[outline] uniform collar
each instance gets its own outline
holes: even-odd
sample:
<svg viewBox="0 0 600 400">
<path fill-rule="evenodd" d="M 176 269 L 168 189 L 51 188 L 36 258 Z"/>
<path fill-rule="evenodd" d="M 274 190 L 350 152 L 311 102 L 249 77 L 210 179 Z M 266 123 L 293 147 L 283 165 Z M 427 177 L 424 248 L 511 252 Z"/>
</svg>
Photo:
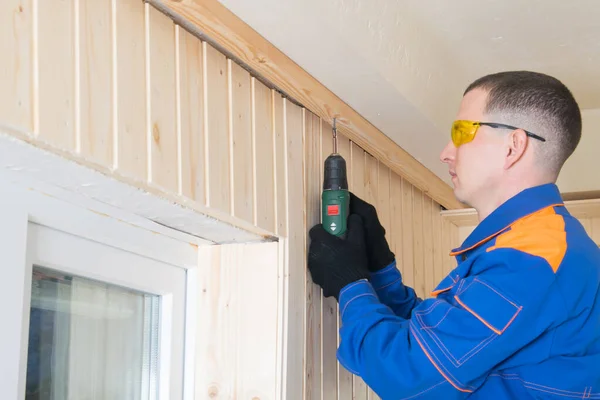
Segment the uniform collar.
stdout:
<svg viewBox="0 0 600 400">
<path fill-rule="evenodd" d="M 452 256 L 460 254 L 479 246 L 508 229 L 513 223 L 522 218 L 545 208 L 552 206 L 564 206 L 558 187 L 552 183 L 538 186 L 526 189 L 505 202 L 482 221 L 478 225 L 459 248 L 452 250 L 451 254 Z"/>
</svg>

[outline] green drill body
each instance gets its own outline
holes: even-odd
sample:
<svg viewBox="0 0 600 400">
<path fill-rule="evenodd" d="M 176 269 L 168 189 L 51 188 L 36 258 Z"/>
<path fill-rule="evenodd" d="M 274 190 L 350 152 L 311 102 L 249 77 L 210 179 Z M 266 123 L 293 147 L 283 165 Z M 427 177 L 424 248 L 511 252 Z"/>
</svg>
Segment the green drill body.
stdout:
<svg viewBox="0 0 600 400">
<path fill-rule="evenodd" d="M 346 170 L 346 163 L 343 157 L 337 153 L 337 134 L 335 120 L 334 118 L 333 125 L 333 143 L 334 153 L 327 157 L 324 163 L 324 176 L 322 198 L 322 224 L 324 229 L 331 234 L 340 237 L 344 238 L 347 230 L 347 221 L 349 213 L 349 204 L 350 198 Z"/>
<path fill-rule="evenodd" d="M 348 190 L 343 190 L 324 190 L 322 194 L 322 222 L 324 229 L 333 235 L 343 238 L 347 230 L 347 220 L 349 213 L 349 194 Z"/>
</svg>

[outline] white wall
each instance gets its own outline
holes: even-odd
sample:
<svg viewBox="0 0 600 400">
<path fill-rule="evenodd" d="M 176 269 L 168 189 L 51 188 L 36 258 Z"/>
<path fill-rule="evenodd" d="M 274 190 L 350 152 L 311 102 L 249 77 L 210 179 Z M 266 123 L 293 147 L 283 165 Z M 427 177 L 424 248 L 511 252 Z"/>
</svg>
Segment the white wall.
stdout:
<svg viewBox="0 0 600 400">
<path fill-rule="evenodd" d="M 600 190 L 600 178 L 595 177 L 600 171 L 600 109 L 591 109 L 582 111 L 583 125 L 583 131 L 582 138 L 578 147 L 575 152 L 566 163 L 559 178 L 558 183 L 560 190 L 564 193 L 582 191 L 593 191 Z"/>
</svg>

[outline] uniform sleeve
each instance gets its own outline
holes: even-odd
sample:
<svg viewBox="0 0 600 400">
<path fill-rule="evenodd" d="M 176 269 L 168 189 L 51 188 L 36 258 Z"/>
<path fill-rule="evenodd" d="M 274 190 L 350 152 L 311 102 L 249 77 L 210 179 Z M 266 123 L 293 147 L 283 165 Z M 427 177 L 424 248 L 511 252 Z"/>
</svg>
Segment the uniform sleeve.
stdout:
<svg viewBox="0 0 600 400">
<path fill-rule="evenodd" d="M 422 300 L 416 296 L 414 289 L 404 285 L 400 271 L 396 268 L 396 260 L 391 264 L 382 270 L 371 274 L 370 281 L 378 296 L 382 303 L 388 306 L 394 313 L 394 314 L 403 318 L 409 318 L 412 311 Z"/>
<path fill-rule="evenodd" d="M 441 398 L 462 398 L 476 390 L 494 368 L 541 335 L 551 326 L 564 306 L 555 286 L 553 271 L 544 260 L 511 250 L 496 250 L 508 264 L 499 261 L 497 255 L 488 257 L 477 266 L 481 273 L 464 279 L 457 279 L 456 288 L 451 288 L 434 298 L 424 300 L 415 307 L 410 319 L 400 317 L 378 299 L 375 289 L 366 281 L 359 282 L 344 289 L 340 297 L 341 326 L 338 359 L 344 367 L 360 377 L 382 398 L 417 397 L 426 393 Z"/>
</svg>

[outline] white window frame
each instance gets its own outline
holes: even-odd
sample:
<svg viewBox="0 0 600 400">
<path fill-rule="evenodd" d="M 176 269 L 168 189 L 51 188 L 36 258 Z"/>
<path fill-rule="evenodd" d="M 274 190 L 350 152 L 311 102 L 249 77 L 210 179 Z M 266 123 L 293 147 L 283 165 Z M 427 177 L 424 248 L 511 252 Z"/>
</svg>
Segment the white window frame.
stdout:
<svg viewBox="0 0 600 400">
<path fill-rule="evenodd" d="M 0 302 L 4 319 L 0 335 L 0 398 L 24 399 L 28 340 L 32 264 L 37 263 L 48 266 L 58 262 L 62 271 L 160 295 L 162 308 L 159 365 L 159 400 L 173 399 L 172 393 L 182 393 L 182 399 L 192 399 L 194 390 L 195 338 L 196 270 L 198 262 L 197 246 L 185 240 L 186 236 L 163 227 L 160 233 L 132 223 L 122 219 L 122 212 L 117 219 L 97 210 L 107 211 L 107 207 L 101 204 L 94 210 L 94 202 L 80 204 L 45 194 L 39 188 L 8 179 L 0 174 L 0 268 L 3 284 L 0 290 Z M 40 244 L 33 241 L 37 235 L 53 235 L 60 241 L 71 235 L 69 240 L 91 249 L 101 245 L 122 257 L 145 258 L 149 264 L 172 267 L 172 275 L 183 275 L 183 293 L 179 293 L 172 281 L 158 274 L 156 269 L 150 269 L 147 274 L 139 274 L 134 265 L 127 270 L 94 266 L 82 275 L 81 268 L 76 268 L 86 256 L 74 249 L 74 253 L 67 257 L 62 252 L 46 248 L 40 253 L 31 248 Z M 171 339 L 173 312 L 178 314 L 184 333 L 184 343 L 174 343 Z M 181 363 L 180 368 L 173 368 L 172 362 Z M 37 259 L 39 254 L 44 254 L 43 259 Z M 171 308 L 178 304 L 177 311 Z"/>
</svg>

